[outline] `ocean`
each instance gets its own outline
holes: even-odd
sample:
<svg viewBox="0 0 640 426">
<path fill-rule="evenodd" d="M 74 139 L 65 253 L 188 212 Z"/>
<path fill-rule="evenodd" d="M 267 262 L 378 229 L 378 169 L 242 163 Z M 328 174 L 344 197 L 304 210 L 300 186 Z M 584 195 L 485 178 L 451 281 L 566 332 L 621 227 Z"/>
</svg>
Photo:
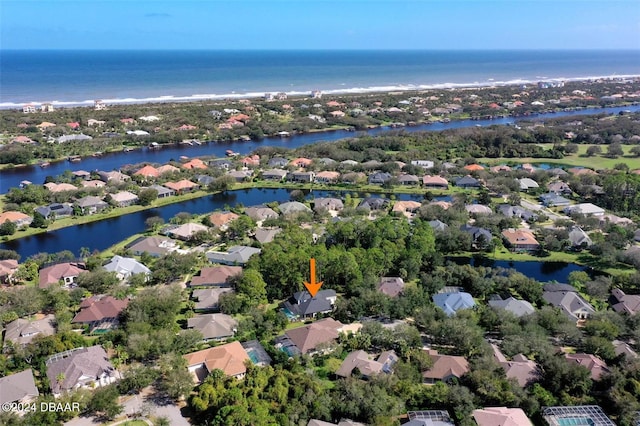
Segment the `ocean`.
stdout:
<svg viewBox="0 0 640 426">
<path fill-rule="evenodd" d="M 92 105 L 94 100 L 101 99 L 108 104 L 252 97 L 262 96 L 267 92 L 284 92 L 290 95 L 309 94 L 311 90 L 319 90 L 326 94 L 516 84 L 544 81 L 573 80 L 615 76 L 619 77 L 640 75 L 640 52 L 636 51 L 100 51 L 29 51 L 0 50 L 0 108 L 18 108 L 24 104 L 50 102 L 57 106 Z"/>
</svg>

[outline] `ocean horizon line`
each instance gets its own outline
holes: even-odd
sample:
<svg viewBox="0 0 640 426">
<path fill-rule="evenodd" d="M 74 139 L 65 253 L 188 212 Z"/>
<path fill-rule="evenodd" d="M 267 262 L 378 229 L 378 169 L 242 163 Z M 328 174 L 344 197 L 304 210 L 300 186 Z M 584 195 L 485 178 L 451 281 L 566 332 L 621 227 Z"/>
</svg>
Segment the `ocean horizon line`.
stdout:
<svg viewBox="0 0 640 426">
<path fill-rule="evenodd" d="M 82 48 L 78 49 L 70 48 L 0 48 L 0 52 L 118 52 L 122 51 L 131 52 L 221 52 L 331 52 L 425 52 L 529 52 L 630 52 L 640 52 L 640 48 L 618 48 L 614 49 L 606 48 L 520 48 L 495 48 L 491 49 L 481 48 L 429 48 L 425 49 L 417 48 L 386 48 L 382 49 L 374 48 L 290 48 L 268 49 L 246 48 L 218 48 L 214 49 L 196 48 L 139 48 L 106 48 L 88 49 Z"/>
</svg>

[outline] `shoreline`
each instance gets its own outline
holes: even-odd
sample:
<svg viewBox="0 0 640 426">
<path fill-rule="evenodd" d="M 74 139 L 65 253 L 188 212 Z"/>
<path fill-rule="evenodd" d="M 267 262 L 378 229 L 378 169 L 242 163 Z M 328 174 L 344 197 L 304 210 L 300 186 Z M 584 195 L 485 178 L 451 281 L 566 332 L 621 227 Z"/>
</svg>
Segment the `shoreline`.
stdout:
<svg viewBox="0 0 640 426">
<path fill-rule="evenodd" d="M 498 87 L 506 87 L 536 84 L 540 82 L 558 83 L 563 82 L 582 82 L 628 80 L 640 79 L 640 74 L 610 75 L 569 77 L 548 77 L 536 79 L 515 79 L 496 81 L 491 79 L 484 82 L 464 82 L 460 83 L 450 82 L 427 84 L 403 84 L 383 86 L 378 86 L 343 88 L 321 90 L 322 95 L 342 96 L 347 95 L 369 95 L 386 94 L 390 92 L 406 92 L 417 93 L 432 90 L 477 90 Z M 150 97 L 101 99 L 105 104 L 118 106 L 152 104 L 157 103 L 181 103 L 215 101 L 236 101 L 244 99 L 256 99 L 263 98 L 266 93 L 279 93 L 275 90 L 267 90 L 238 93 L 175 95 L 159 95 Z M 49 103 L 58 108 L 68 108 L 89 107 L 93 106 L 95 100 L 29 100 L 21 101 L 0 99 L 0 111 L 18 109 L 27 104 L 39 105 Z M 314 89 L 309 90 L 283 91 L 287 96 L 297 100 L 312 99 L 311 93 Z"/>
</svg>

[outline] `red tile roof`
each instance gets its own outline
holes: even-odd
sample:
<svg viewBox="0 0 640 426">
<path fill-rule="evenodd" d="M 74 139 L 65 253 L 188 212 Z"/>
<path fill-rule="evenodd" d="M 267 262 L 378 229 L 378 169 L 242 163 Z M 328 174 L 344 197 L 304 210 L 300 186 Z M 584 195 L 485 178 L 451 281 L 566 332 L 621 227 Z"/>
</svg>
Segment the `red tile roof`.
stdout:
<svg viewBox="0 0 640 426">
<path fill-rule="evenodd" d="M 124 309 L 128 306 L 129 300 L 127 299 L 120 300 L 110 296 L 93 296 L 86 299 L 80 305 L 81 309 L 79 313 L 73 318 L 72 323 L 89 323 L 97 321 L 101 321 L 106 319 L 117 318 Z"/>
</svg>

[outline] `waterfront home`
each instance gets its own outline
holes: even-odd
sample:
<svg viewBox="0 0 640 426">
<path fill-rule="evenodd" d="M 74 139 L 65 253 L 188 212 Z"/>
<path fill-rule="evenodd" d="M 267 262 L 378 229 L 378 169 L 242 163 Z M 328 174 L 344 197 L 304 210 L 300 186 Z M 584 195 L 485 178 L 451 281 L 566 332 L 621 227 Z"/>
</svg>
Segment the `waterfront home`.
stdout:
<svg viewBox="0 0 640 426">
<path fill-rule="evenodd" d="M 387 296 L 393 298 L 399 297 L 399 295 L 403 292 L 405 287 L 405 283 L 403 279 L 399 277 L 382 277 L 379 281 L 376 287 L 377 291 L 378 291 Z"/>
<path fill-rule="evenodd" d="M 91 334 L 96 331 L 103 332 L 116 328 L 118 324 L 118 319 L 120 315 L 128 305 L 130 299 L 117 299 L 109 295 L 95 295 L 82 301 L 80 305 L 80 310 L 71 321 L 72 324 L 80 324 L 88 327 Z"/>
<path fill-rule="evenodd" d="M 55 354 L 45 361 L 46 368 L 46 372 L 50 385 L 54 397 L 58 397 L 66 391 L 70 391 L 82 388 L 92 389 L 98 387 L 106 386 L 114 382 L 120 378 L 120 374 L 109 361 L 105 350 L 100 346 L 94 346 L 86 348 L 82 347 Z"/>
<path fill-rule="evenodd" d="M 235 180 L 235 182 L 244 182 L 249 180 L 253 173 L 251 170 L 234 170 L 226 173 L 226 176 L 228 176 Z"/>
<path fill-rule="evenodd" d="M 36 113 L 36 109 L 35 105 L 31 104 L 25 104 L 22 109 L 23 113 Z"/>
<path fill-rule="evenodd" d="M 295 182 L 306 183 L 310 183 L 314 181 L 315 177 L 315 173 L 313 172 L 292 172 L 287 175 L 287 180 Z"/>
<path fill-rule="evenodd" d="M 421 185 L 420 184 L 420 180 L 417 176 L 410 174 L 403 174 L 399 176 L 398 177 L 398 183 L 402 185 L 415 186 Z"/>
<path fill-rule="evenodd" d="M 35 211 L 40 214 L 47 219 L 54 220 L 63 217 L 67 217 L 73 215 L 73 209 L 71 204 L 65 203 L 66 204 L 58 203 L 53 203 L 49 205 L 36 208 Z"/>
<path fill-rule="evenodd" d="M 152 189 L 157 191 L 157 196 L 160 200 L 160 198 L 164 198 L 176 195 L 176 192 L 173 190 L 164 186 L 158 185 L 159 184 L 149 185 L 148 189 Z"/>
<path fill-rule="evenodd" d="M 335 374 L 340 377 L 346 378 L 351 376 L 353 372 L 356 368 L 358 372 L 363 378 L 368 378 L 374 375 L 382 373 L 390 374 L 394 365 L 398 362 L 399 358 L 393 350 L 382 352 L 375 360 L 375 357 L 362 350 L 358 350 L 348 354 Z"/>
<path fill-rule="evenodd" d="M 244 168 L 245 167 L 256 167 L 260 165 L 260 156 L 258 155 L 252 155 L 254 156 L 249 156 L 245 157 L 241 160 L 240 160 Z"/>
<path fill-rule="evenodd" d="M 135 240 L 126 246 L 126 249 L 131 251 L 134 255 L 139 256 L 146 252 L 153 257 L 160 257 L 178 249 L 177 242 L 169 238 L 157 236 L 151 236 L 149 237 L 141 237 Z"/>
<path fill-rule="evenodd" d="M 279 205 L 278 208 L 283 216 L 294 214 L 303 213 L 310 213 L 313 211 L 309 207 L 302 203 L 295 201 L 286 202 Z"/>
<path fill-rule="evenodd" d="M 477 188 L 481 187 L 481 185 L 480 181 L 468 175 L 467 176 L 461 177 L 456 179 L 455 184 L 457 187 L 466 188 L 464 189 L 473 188 Z"/>
<path fill-rule="evenodd" d="M 432 296 L 435 305 L 441 308 L 447 316 L 453 316 L 458 310 L 465 309 L 470 309 L 476 306 L 472 296 L 469 293 L 456 291 L 454 292 L 439 293 Z"/>
<path fill-rule="evenodd" d="M 274 157 L 270 159 L 269 159 L 267 164 L 271 167 L 279 167 L 281 168 L 286 166 L 290 163 L 289 162 L 286 158 L 280 157 Z"/>
<path fill-rule="evenodd" d="M 223 294 L 235 292 L 232 288 L 224 287 L 213 287 L 215 288 L 198 289 L 193 291 L 192 296 L 195 301 L 195 311 L 215 311 L 219 309 L 219 299 Z"/>
<path fill-rule="evenodd" d="M 411 163 L 411 165 L 421 167 L 424 169 L 429 169 L 434 167 L 434 162 L 429 160 L 412 160 Z"/>
<path fill-rule="evenodd" d="M 100 180 L 96 180 L 95 179 L 91 180 L 84 180 L 80 182 L 81 187 L 86 188 L 102 188 L 106 186 L 106 183 Z"/>
<path fill-rule="evenodd" d="M 522 354 L 518 354 L 513 357 L 512 360 L 508 360 L 500 350 L 496 344 L 491 344 L 494 356 L 494 360 L 500 365 L 505 372 L 507 379 L 515 379 L 520 387 L 524 387 L 530 383 L 538 379 L 538 365 L 533 361 L 528 359 Z"/>
<path fill-rule="evenodd" d="M 175 226 L 170 226 L 164 233 L 169 236 L 184 241 L 189 240 L 197 233 L 202 232 L 206 232 L 210 229 L 206 226 L 198 223 L 189 222 L 181 225 Z"/>
<path fill-rule="evenodd" d="M 229 170 L 233 164 L 234 163 L 230 160 L 223 158 L 217 158 L 219 159 L 214 159 L 210 161 L 209 160 L 209 165 L 213 168 L 220 169 Z"/>
<path fill-rule="evenodd" d="M 540 245 L 530 231 L 523 229 L 517 229 L 510 228 L 501 232 L 507 246 L 513 251 L 519 252 L 523 251 L 534 252 L 540 250 Z"/>
<path fill-rule="evenodd" d="M 130 176 L 129 176 L 118 171 L 98 171 L 97 173 L 101 180 L 108 183 L 112 182 L 119 183 L 125 182 L 130 180 Z"/>
<path fill-rule="evenodd" d="M 440 176 L 425 175 L 423 178 L 423 187 L 430 189 L 436 189 L 447 190 L 449 186 L 449 182 L 444 178 Z"/>
<path fill-rule="evenodd" d="M 583 325 L 585 320 L 592 316 L 595 312 L 594 308 L 581 297 L 572 286 L 565 284 L 547 284 L 543 286 L 543 299 L 552 306 L 557 307 L 569 318 L 574 321 L 579 326 Z"/>
<path fill-rule="evenodd" d="M 5 284 L 12 283 L 13 276 L 17 271 L 19 267 L 18 261 L 15 259 L 4 259 L 0 261 L 0 284 Z"/>
<path fill-rule="evenodd" d="M 573 248 L 585 248 L 590 246 L 593 244 L 590 238 L 587 233 L 578 226 L 572 226 L 568 234 L 568 238 Z"/>
<path fill-rule="evenodd" d="M 217 228 L 223 231 L 227 229 L 230 223 L 239 217 L 237 214 L 229 211 L 224 211 L 220 212 L 215 212 L 208 217 L 210 224 L 215 228 Z"/>
<path fill-rule="evenodd" d="M 494 173 L 509 172 L 513 171 L 512 170 L 512 168 L 506 165 L 498 165 L 490 168 L 490 171 Z"/>
<path fill-rule="evenodd" d="M 492 239 L 492 235 L 490 231 L 486 229 L 477 227 L 471 225 L 465 224 L 460 227 L 460 230 L 467 233 L 471 235 L 472 243 L 476 246 L 483 246 L 489 243 Z"/>
<path fill-rule="evenodd" d="M 421 203 L 416 201 L 396 201 L 393 206 L 392 212 L 396 213 L 401 214 L 408 218 L 412 218 L 417 210 L 421 207 Z"/>
<path fill-rule="evenodd" d="M 254 220 L 254 221 L 259 222 L 263 221 L 267 219 L 275 219 L 279 217 L 279 214 L 269 207 L 262 205 L 260 206 L 246 207 L 244 213 L 248 216 Z"/>
<path fill-rule="evenodd" d="M 186 179 L 182 179 L 182 180 L 175 182 L 170 181 L 163 184 L 163 186 L 175 191 L 178 195 L 193 191 L 200 187 L 199 185 Z"/>
<path fill-rule="evenodd" d="M 571 203 L 571 201 L 564 197 L 558 194 L 554 193 L 545 193 L 547 194 L 542 194 L 539 198 L 544 206 L 549 207 L 560 207 L 569 206 Z"/>
<path fill-rule="evenodd" d="M 83 215 L 91 215 L 99 212 L 103 210 L 108 207 L 108 203 L 107 203 L 98 197 L 92 196 L 87 196 L 77 200 L 74 204 L 76 206 L 80 209 Z"/>
<path fill-rule="evenodd" d="M 371 184 L 378 185 L 382 185 L 388 181 L 392 178 L 392 175 L 388 173 L 384 172 L 378 172 L 371 174 L 368 178 L 368 183 Z"/>
<path fill-rule="evenodd" d="M 620 289 L 617 288 L 612 290 L 610 299 L 612 306 L 613 310 L 617 312 L 623 314 L 634 315 L 640 312 L 640 295 L 627 295 Z"/>
<path fill-rule="evenodd" d="M 132 175 L 137 176 L 141 176 L 145 178 L 157 178 L 160 174 L 158 170 L 154 167 L 150 165 L 146 165 L 137 171 Z"/>
<path fill-rule="evenodd" d="M 19 406 L 29 406 L 34 403 L 39 394 L 38 388 L 36 386 L 32 370 L 28 369 L 21 372 L 5 376 L 0 379 L 0 389 L 3 389 L 0 393 L 0 404 L 10 404 L 15 403 Z M 16 410 L 19 416 L 25 412 Z"/>
<path fill-rule="evenodd" d="M 591 203 L 584 203 L 568 206 L 563 210 L 565 214 L 573 215 L 590 216 L 601 216 L 605 214 L 605 210 L 602 208 L 595 205 Z"/>
<path fill-rule="evenodd" d="M 201 185 L 201 187 L 206 187 L 213 183 L 216 180 L 213 176 L 201 174 L 202 175 L 197 175 L 193 177 L 196 179 L 197 183 Z"/>
<path fill-rule="evenodd" d="M 312 355 L 329 351 L 335 344 L 340 334 L 345 327 L 342 323 L 332 318 L 325 318 L 304 326 L 292 329 L 286 331 L 284 335 L 276 339 L 275 347 L 283 351 L 290 356 L 294 356 L 304 354 Z"/>
<path fill-rule="evenodd" d="M 138 196 L 128 191 L 122 191 L 114 194 L 110 194 L 111 200 L 115 205 L 119 207 L 123 207 L 130 206 L 134 204 L 138 201 Z"/>
<path fill-rule="evenodd" d="M 441 355 L 436 350 L 428 349 L 426 351 L 433 362 L 432 367 L 426 371 L 422 373 L 423 381 L 428 384 L 433 384 L 439 381 L 448 382 L 454 379 L 459 379 L 464 375 L 470 371 L 468 362 L 464 357 L 460 356 Z"/>
<path fill-rule="evenodd" d="M 272 170 L 267 170 L 262 172 L 262 179 L 265 180 L 274 181 L 279 182 L 280 181 L 287 176 L 287 171 L 280 169 L 270 169 Z"/>
<path fill-rule="evenodd" d="M 75 186 L 71 184 L 67 183 L 61 183 L 49 182 L 43 185 L 43 186 L 49 190 L 50 192 L 59 193 L 57 192 L 71 191 L 75 191 L 79 189 Z"/>
<path fill-rule="evenodd" d="M 325 184 L 336 183 L 340 177 L 340 173 L 335 171 L 323 171 L 316 173 L 315 180 L 316 183 L 321 183 Z"/>
<path fill-rule="evenodd" d="M 509 312 L 517 317 L 521 317 L 527 315 L 533 314 L 535 311 L 534 307 L 528 301 L 515 299 L 515 298 L 511 296 L 503 300 L 498 296 L 488 301 L 489 306 L 495 309 L 501 309 Z"/>
<path fill-rule="evenodd" d="M 32 221 L 32 217 L 21 212 L 17 211 L 7 211 L 0 214 L 0 224 L 4 224 L 5 222 L 9 222 L 14 223 L 17 227 L 28 226 Z"/>
<path fill-rule="evenodd" d="M 363 209 L 375 211 L 380 210 L 386 210 L 390 204 L 390 200 L 385 198 L 370 197 L 368 198 L 364 198 L 360 203 L 357 208 L 359 209 Z"/>
<path fill-rule="evenodd" d="M 117 276 L 120 280 L 124 280 L 129 279 L 132 275 L 143 274 L 147 277 L 149 277 L 151 273 L 150 269 L 140 262 L 133 258 L 129 257 L 123 257 L 118 255 L 114 255 L 109 262 L 102 267 L 109 272 L 115 272 Z"/>
<path fill-rule="evenodd" d="M 66 288 L 74 287 L 78 276 L 82 273 L 87 271 L 84 263 L 74 262 L 63 262 L 40 269 L 39 274 L 39 288 L 43 289 L 62 281 L 62 286 Z"/>
<path fill-rule="evenodd" d="M 284 312 L 290 319 L 295 320 L 314 318 L 319 314 L 325 314 L 333 311 L 337 296 L 334 290 L 329 289 L 318 291 L 316 295 L 312 297 L 307 291 L 296 292 L 288 300 L 283 303 Z"/>
<path fill-rule="evenodd" d="M 54 335 L 56 333 L 55 324 L 56 324 L 55 315 L 51 314 L 46 315 L 38 315 L 39 319 L 28 319 L 20 318 L 6 324 L 5 327 L 4 343 L 10 342 L 19 347 L 32 343 L 33 339 L 40 335 L 42 337 Z"/>
<path fill-rule="evenodd" d="M 301 157 L 294 159 L 289 163 L 297 167 L 300 167 L 305 168 L 310 166 L 313 162 L 313 160 L 308 158 Z"/>
<path fill-rule="evenodd" d="M 189 286 L 193 287 L 198 286 L 206 286 L 229 287 L 231 286 L 231 280 L 242 273 L 242 267 L 238 266 L 215 266 L 213 267 L 206 267 L 202 268 L 198 275 L 192 277 Z"/>
<path fill-rule="evenodd" d="M 250 257 L 261 252 L 261 249 L 247 246 L 231 246 L 227 252 L 219 252 L 215 251 L 207 252 L 206 255 L 207 259 L 212 263 L 216 263 L 224 265 L 244 265 L 249 261 Z"/>
<path fill-rule="evenodd" d="M 312 203 L 313 203 L 315 211 L 322 211 L 320 210 L 329 211 L 336 211 L 334 212 L 340 211 L 344 209 L 344 205 L 343 201 L 337 198 L 315 198 Z"/>
<path fill-rule="evenodd" d="M 596 356 L 591 354 L 581 353 L 565 353 L 565 359 L 570 363 L 576 364 L 585 368 L 589 371 L 591 379 L 596 381 L 600 379 L 604 373 L 608 373 L 609 369 L 607 365 L 603 360 Z"/>
<path fill-rule="evenodd" d="M 243 378 L 246 373 L 246 363 L 250 358 L 240 342 L 236 341 L 228 344 L 221 345 L 184 355 L 189 373 L 193 374 L 195 383 L 202 383 L 213 370 L 220 370 L 227 376 L 239 379 Z"/>
<path fill-rule="evenodd" d="M 462 167 L 466 170 L 470 172 L 475 172 L 484 170 L 484 167 L 480 165 L 476 164 L 472 164 Z"/>
<path fill-rule="evenodd" d="M 107 108 L 105 103 L 101 100 L 95 100 L 94 103 L 94 110 L 104 110 Z"/>
<path fill-rule="evenodd" d="M 187 328 L 199 331 L 202 335 L 205 342 L 212 341 L 219 341 L 227 339 L 234 336 L 237 331 L 238 322 L 229 315 L 218 313 L 211 314 L 207 314 L 197 315 L 187 320 Z"/>
<path fill-rule="evenodd" d="M 160 176 L 161 175 L 173 173 L 180 172 L 180 169 L 172 165 L 168 164 L 157 167 L 157 170 Z"/>
<path fill-rule="evenodd" d="M 526 415 L 524 411 L 520 408 L 492 407 L 487 407 L 489 408 L 477 409 L 472 412 L 473 417 L 478 426 L 533 426 L 533 424 Z"/>
</svg>

